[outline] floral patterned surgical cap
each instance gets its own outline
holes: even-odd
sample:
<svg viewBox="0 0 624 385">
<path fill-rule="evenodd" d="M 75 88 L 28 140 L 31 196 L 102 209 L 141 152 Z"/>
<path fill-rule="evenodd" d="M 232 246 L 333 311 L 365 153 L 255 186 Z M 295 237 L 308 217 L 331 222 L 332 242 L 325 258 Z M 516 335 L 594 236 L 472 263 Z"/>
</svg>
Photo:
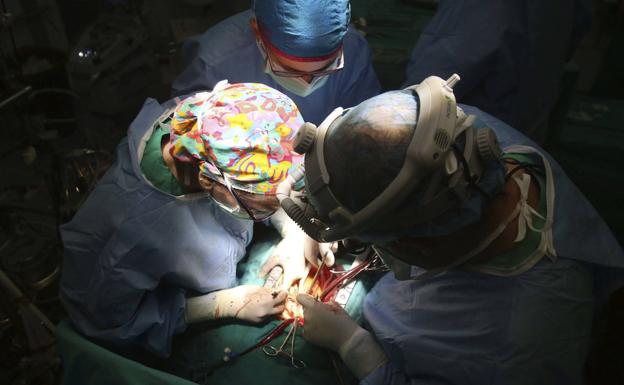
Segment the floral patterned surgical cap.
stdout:
<svg viewBox="0 0 624 385">
<path fill-rule="evenodd" d="M 214 91 L 199 93 L 185 99 L 178 105 L 173 115 L 171 127 L 172 156 L 181 161 L 199 160 L 200 173 L 223 184 L 221 173 L 225 174 L 234 188 L 258 194 L 274 194 L 278 185 L 303 162 L 303 156 L 293 152 L 293 141 L 297 131 L 303 123 L 303 119 L 297 107 L 290 98 L 276 90 L 262 84 L 251 83 L 231 84 L 221 83 L 216 86 Z"/>
</svg>

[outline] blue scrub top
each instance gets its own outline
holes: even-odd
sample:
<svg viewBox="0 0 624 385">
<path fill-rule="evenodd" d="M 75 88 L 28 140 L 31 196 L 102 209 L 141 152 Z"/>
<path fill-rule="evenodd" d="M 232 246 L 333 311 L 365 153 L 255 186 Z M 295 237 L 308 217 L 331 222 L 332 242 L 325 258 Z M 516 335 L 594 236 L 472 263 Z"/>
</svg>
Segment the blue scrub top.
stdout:
<svg viewBox="0 0 624 385">
<path fill-rule="evenodd" d="M 129 129 L 128 136 L 117 147 L 116 160 L 72 220 L 60 228 L 64 246 L 64 258 L 60 292 L 65 307 L 75 327 L 83 334 L 107 345 L 122 348 L 142 348 L 162 356 L 169 355 L 173 335 L 185 330 L 184 313 L 187 293 L 205 293 L 231 287 L 236 284 L 236 264 L 245 254 L 245 249 L 252 237 L 253 222 L 234 218 L 216 206 L 206 194 L 189 194 L 177 197 L 159 190 L 146 180 L 140 169 L 140 159 L 146 142 L 152 134 L 153 123 L 173 102 L 163 106 L 149 98 Z"/>
<path fill-rule="evenodd" d="M 551 108 L 558 98 L 563 68 L 589 26 L 591 11 L 589 0 L 440 0 L 436 14 L 419 38 L 407 68 L 405 86 L 416 84 L 432 74 L 446 79 L 455 72 L 463 78 L 453 90 L 459 102 L 475 106 L 495 116 L 521 131 L 531 134 L 546 126 Z"/>
<path fill-rule="evenodd" d="M 325 85 L 306 97 L 301 97 L 283 88 L 269 75 L 265 73 L 265 61 L 257 45 L 249 22 L 253 17 L 253 12 L 249 10 L 233 16 L 208 29 L 205 33 L 188 39 L 183 46 L 183 70 L 172 86 L 174 96 L 185 95 L 195 91 L 210 90 L 220 80 L 227 79 L 230 83 L 253 82 L 265 84 L 289 96 L 296 104 L 300 110 L 304 119 L 318 125 L 337 107 L 350 107 L 380 93 L 380 85 L 372 66 L 371 52 L 365 39 L 353 29 L 349 29 L 343 42 L 345 64 L 343 69 L 330 75 Z"/>
<path fill-rule="evenodd" d="M 583 369 L 589 346 L 594 316 L 606 303 L 609 294 L 624 284 L 624 253 L 605 223 L 556 162 L 547 155 L 552 167 L 555 183 L 554 244 L 559 257 L 554 262 L 545 257 L 528 271 L 512 277 L 501 277 L 456 269 L 423 281 L 397 281 L 391 272 L 383 277 L 367 296 L 364 312 L 365 318 L 389 358 L 389 363 L 371 373 L 361 384 L 465 385 L 520 384 L 583 385 Z M 503 148 L 516 144 L 532 146 L 544 152 L 522 134 L 495 118 L 473 107 L 463 106 L 465 113 L 478 116 L 475 126 L 489 126 L 496 132 Z"/>
</svg>

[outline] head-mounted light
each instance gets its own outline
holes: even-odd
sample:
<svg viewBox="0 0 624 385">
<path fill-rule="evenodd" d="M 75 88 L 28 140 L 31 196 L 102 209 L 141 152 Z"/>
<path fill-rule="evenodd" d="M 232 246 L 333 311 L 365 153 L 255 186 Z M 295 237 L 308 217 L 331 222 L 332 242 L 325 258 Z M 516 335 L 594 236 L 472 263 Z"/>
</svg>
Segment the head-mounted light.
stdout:
<svg viewBox="0 0 624 385">
<path fill-rule="evenodd" d="M 415 86 L 407 88 L 419 96 L 420 110 L 416 128 L 408 147 L 403 165 L 398 174 L 382 193 L 357 212 L 352 212 L 337 199 L 330 187 L 330 177 L 324 157 L 325 139 L 329 129 L 345 117 L 349 110 L 335 109 L 318 128 L 310 123 L 303 124 L 295 139 L 295 151 L 305 154 L 305 171 L 301 169 L 280 185 L 277 196 L 286 212 L 313 238 L 324 243 L 355 236 L 392 212 L 422 184 L 426 185 L 422 208 L 414 221 L 425 221 L 433 218 L 449 206 L 449 196 L 467 194 L 466 190 L 472 179 L 478 179 L 482 170 L 481 161 L 474 156 L 477 152 L 482 159 L 489 158 L 496 160 L 501 155 L 495 135 L 486 128 L 474 135 L 471 126 L 472 120 L 457 108 L 452 88 L 461 79 L 455 74 L 447 80 L 432 76 Z M 318 203 L 315 211 L 303 209 L 289 197 L 292 184 L 305 175 L 306 197 Z M 440 194 L 432 184 L 440 184 L 440 178 L 428 178 L 435 172 L 446 172 L 448 184 Z M 454 145 L 459 134 L 466 132 L 469 127 L 463 153 Z"/>
</svg>

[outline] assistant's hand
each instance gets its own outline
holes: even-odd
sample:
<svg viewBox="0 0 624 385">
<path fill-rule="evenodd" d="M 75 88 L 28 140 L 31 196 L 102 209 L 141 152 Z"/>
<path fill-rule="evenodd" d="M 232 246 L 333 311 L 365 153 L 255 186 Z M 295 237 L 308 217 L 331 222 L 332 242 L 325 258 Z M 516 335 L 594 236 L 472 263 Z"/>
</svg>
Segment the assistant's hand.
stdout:
<svg viewBox="0 0 624 385">
<path fill-rule="evenodd" d="M 228 296 L 222 302 L 222 310 L 226 316 L 235 318 L 251 322 L 260 322 L 267 317 L 279 314 L 284 311 L 287 294 L 285 291 L 275 292 L 274 290 L 254 285 L 242 285 L 229 290 Z"/>
<path fill-rule="evenodd" d="M 282 313 L 285 307 L 285 300 L 288 294 L 284 291 L 276 292 L 270 289 L 254 285 L 243 285 L 228 289 L 222 290 L 197 297 L 188 298 L 186 303 L 185 318 L 187 323 L 226 318 L 233 318 L 256 323 L 261 321 L 270 316 Z"/>
<path fill-rule="evenodd" d="M 296 281 L 304 278 L 307 273 L 306 264 L 306 260 L 304 256 L 304 251 L 302 243 L 302 236 L 292 233 L 280 241 L 280 243 L 274 249 L 271 255 L 262 267 L 260 271 L 260 277 L 263 278 L 270 272 L 273 267 L 280 265 L 284 270 L 281 288 L 286 290 Z"/>
<path fill-rule="evenodd" d="M 331 243 L 318 243 L 297 228 L 289 231 L 276 247 L 272 254 L 262 267 L 260 273 L 261 278 L 265 277 L 271 270 L 275 266 L 280 265 L 284 270 L 284 276 L 281 288 L 286 290 L 296 281 L 304 278 L 307 273 L 306 264 L 306 260 L 318 267 L 320 262 L 319 255 L 320 252 L 324 254 L 325 264 L 329 267 L 333 266 L 334 262 L 334 256 Z"/>
<path fill-rule="evenodd" d="M 274 250 L 272 254 L 262 267 L 260 271 L 260 277 L 263 278 L 269 273 L 274 266 L 280 265 L 284 270 L 284 276 L 281 288 L 286 290 L 296 281 L 304 278 L 307 273 L 306 264 L 306 260 L 316 266 L 320 264 L 319 253 L 323 253 L 325 260 L 325 264 L 329 267 L 333 266 L 335 260 L 333 252 L 337 244 L 322 243 L 320 244 L 308 236 L 298 227 L 290 229 Z"/>
<path fill-rule="evenodd" d="M 309 237 L 310 236 L 305 235 L 304 244 L 304 255 L 307 261 L 314 265 L 315 267 L 319 266 L 322 260 L 324 260 L 325 265 L 329 267 L 333 266 L 335 262 L 335 256 L 334 254 L 337 250 L 338 246 L 338 242 L 324 243 L 320 243 Z"/>
<path fill-rule="evenodd" d="M 297 299 L 304 309 L 304 331 L 303 336 L 307 341 L 325 348 L 338 352 L 342 359 L 360 381 L 373 371 L 387 362 L 387 358 L 384 352 L 373 336 L 354 322 L 346 312 L 336 302 L 323 303 L 306 294 L 298 294 Z"/>
<path fill-rule="evenodd" d="M 335 260 L 334 253 L 337 249 L 337 242 L 329 243 L 319 243 L 305 234 L 297 224 L 285 213 L 283 209 L 279 209 L 270 219 L 270 223 L 278 230 L 284 240 L 288 239 L 290 252 L 298 257 L 302 255 L 308 261 L 315 266 L 319 266 L 321 257 L 325 259 L 325 264 L 329 267 L 333 266 Z M 275 261 L 271 261 L 272 265 L 276 265 Z M 271 271 L 269 267 L 266 271 Z"/>
</svg>

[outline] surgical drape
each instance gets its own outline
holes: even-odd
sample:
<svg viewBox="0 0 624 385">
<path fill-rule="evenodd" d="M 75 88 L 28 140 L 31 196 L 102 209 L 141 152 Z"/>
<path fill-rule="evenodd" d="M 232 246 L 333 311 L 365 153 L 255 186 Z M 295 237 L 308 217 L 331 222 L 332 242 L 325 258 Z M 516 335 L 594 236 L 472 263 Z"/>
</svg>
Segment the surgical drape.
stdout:
<svg viewBox="0 0 624 385">
<path fill-rule="evenodd" d="M 186 329 L 183 317 L 186 293 L 204 293 L 234 286 L 236 282 L 236 263 L 244 256 L 246 247 L 252 237 L 252 222 L 235 219 L 214 205 L 208 195 L 199 194 L 176 197 L 156 189 L 142 175 L 139 162 L 144 142 L 151 136 L 153 123 L 173 102 L 163 106 L 150 98 L 130 127 L 127 137 L 118 145 L 115 162 L 71 221 L 60 228 L 65 249 L 61 289 L 62 300 L 75 327 L 86 336 L 119 348 L 144 348 L 159 355 L 169 354 L 172 335 Z"/>
</svg>

